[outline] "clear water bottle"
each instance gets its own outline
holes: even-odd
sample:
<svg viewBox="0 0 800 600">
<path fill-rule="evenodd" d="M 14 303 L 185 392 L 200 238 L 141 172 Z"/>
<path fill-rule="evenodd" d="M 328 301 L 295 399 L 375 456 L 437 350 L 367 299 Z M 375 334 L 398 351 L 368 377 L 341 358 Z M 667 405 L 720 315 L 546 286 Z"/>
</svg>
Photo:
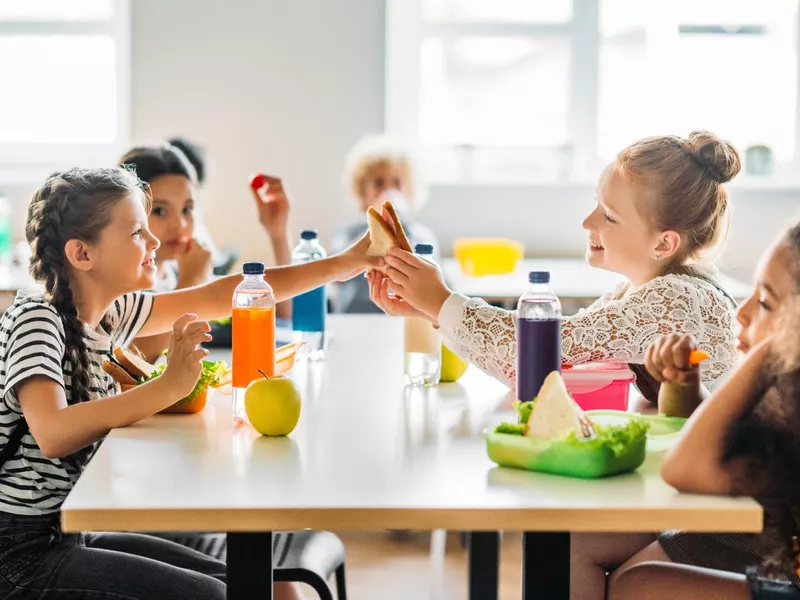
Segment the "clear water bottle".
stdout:
<svg viewBox="0 0 800 600">
<path fill-rule="evenodd" d="M 532 401 L 538 393 L 545 378 L 553 371 L 561 371 L 561 305 L 559 299 L 550 287 L 550 274 L 546 271 L 534 271 L 529 273 L 530 289 L 520 297 L 518 304 L 518 315 L 516 327 L 517 341 L 517 368 L 516 377 L 517 399 L 521 401 Z"/>
<path fill-rule="evenodd" d="M 325 324 L 327 309 L 326 288 L 323 286 L 292 298 L 292 322 L 294 334 L 294 341 L 302 341 L 306 343 L 299 351 L 298 358 L 303 359 L 319 360 L 323 357 L 325 346 Z M 296 246 L 291 255 L 292 264 L 299 264 L 313 261 L 326 257 L 326 253 L 318 239 L 318 234 L 316 230 L 304 230 L 301 234 L 300 243 Z"/>
<path fill-rule="evenodd" d="M 273 290 L 264 278 L 265 266 L 260 262 L 246 262 L 243 267 L 243 280 L 234 291 L 232 308 L 233 415 L 236 426 L 248 422 L 244 400 L 245 390 L 251 382 L 264 376 L 273 377 L 275 373 L 275 300 Z"/>
<path fill-rule="evenodd" d="M 442 342 L 440 335 L 431 322 L 423 318 L 409 317 L 405 319 L 404 328 L 405 360 L 405 376 L 408 384 L 418 386 L 432 386 L 439 383 L 441 374 Z M 433 255 L 433 246 L 429 244 L 416 244 L 415 253 L 422 259 L 434 264 Z"/>
</svg>

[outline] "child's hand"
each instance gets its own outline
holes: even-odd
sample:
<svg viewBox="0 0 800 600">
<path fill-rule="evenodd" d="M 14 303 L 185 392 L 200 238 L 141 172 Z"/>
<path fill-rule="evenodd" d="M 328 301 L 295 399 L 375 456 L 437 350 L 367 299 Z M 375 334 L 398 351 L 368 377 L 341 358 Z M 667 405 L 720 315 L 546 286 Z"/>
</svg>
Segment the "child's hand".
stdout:
<svg viewBox="0 0 800 600">
<path fill-rule="evenodd" d="M 185 314 L 176 321 L 174 325 L 167 356 L 167 366 L 160 378 L 170 383 L 177 399 L 184 398 L 192 392 L 200 376 L 202 369 L 202 361 L 208 354 L 208 350 L 198 347 L 200 343 L 211 341 L 210 328 L 207 322 L 197 320 L 197 314 Z"/>
<path fill-rule="evenodd" d="M 388 266 L 386 274 L 391 281 L 392 287 L 405 301 L 420 311 L 433 321 L 437 320 L 442 306 L 451 294 L 444 281 L 438 267 L 394 246 L 389 252 L 385 259 Z"/>
<path fill-rule="evenodd" d="M 690 352 L 696 349 L 691 336 L 674 334 L 670 334 L 663 337 L 649 347 L 646 356 L 645 365 L 648 372 L 661 383 L 668 382 L 689 385 L 700 383 L 700 372 L 699 365 L 691 365 L 690 360 Z"/>
<path fill-rule="evenodd" d="M 287 235 L 287 224 L 290 207 L 290 203 L 283 187 L 281 179 L 264 175 L 265 183 L 259 188 L 250 188 L 256 202 L 260 223 L 272 239 L 285 239 Z"/>
<path fill-rule="evenodd" d="M 337 258 L 341 266 L 342 273 L 337 281 L 346 281 L 362 273 L 366 270 L 372 268 L 378 268 L 384 266 L 384 257 L 368 256 L 367 251 L 370 245 L 370 239 L 368 231 L 354 244 L 338 255 Z"/>
<path fill-rule="evenodd" d="M 426 315 L 412 306 L 398 295 L 389 296 L 389 279 L 378 271 L 370 271 L 367 276 L 369 282 L 370 298 L 373 302 L 387 314 L 392 316 L 428 318 Z"/>
<path fill-rule="evenodd" d="M 198 241 L 193 239 L 188 242 L 187 247 L 184 253 L 178 257 L 178 288 L 181 289 L 188 287 L 192 287 L 206 282 L 211 278 L 213 271 L 212 255 L 210 251 Z"/>
</svg>

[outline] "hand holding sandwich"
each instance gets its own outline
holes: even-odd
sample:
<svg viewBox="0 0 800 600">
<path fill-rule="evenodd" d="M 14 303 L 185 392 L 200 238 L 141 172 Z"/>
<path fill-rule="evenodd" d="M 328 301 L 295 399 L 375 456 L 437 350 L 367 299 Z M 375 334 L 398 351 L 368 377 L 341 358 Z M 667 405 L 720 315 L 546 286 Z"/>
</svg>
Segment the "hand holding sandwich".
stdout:
<svg viewBox="0 0 800 600">
<path fill-rule="evenodd" d="M 370 207 L 367 214 L 370 240 L 369 254 L 384 257 L 385 266 L 369 273 L 370 297 L 375 304 L 388 314 L 395 316 L 423 316 L 436 323 L 441 306 L 451 293 L 445 284 L 438 268 L 412 254 L 412 248 L 397 214 L 390 201 L 383 204 L 380 214 L 374 207 Z M 389 285 L 397 293 L 394 297 L 389 295 Z"/>
<path fill-rule="evenodd" d="M 392 289 L 408 304 L 419 311 L 432 321 L 436 323 L 442 306 L 452 293 L 445 283 L 438 267 L 427 262 L 412 254 L 393 247 L 385 258 L 386 264 L 386 276 L 390 280 Z"/>
<path fill-rule="evenodd" d="M 201 343 L 211 341 L 210 328 L 207 322 L 196 320 L 197 316 L 193 314 L 186 314 L 175 322 L 167 356 L 167 366 L 161 378 L 169 383 L 171 396 L 173 401 L 184 397 L 191 393 L 199 378 L 203 368 L 202 361 L 209 354 L 206 349 L 199 347 Z"/>
</svg>

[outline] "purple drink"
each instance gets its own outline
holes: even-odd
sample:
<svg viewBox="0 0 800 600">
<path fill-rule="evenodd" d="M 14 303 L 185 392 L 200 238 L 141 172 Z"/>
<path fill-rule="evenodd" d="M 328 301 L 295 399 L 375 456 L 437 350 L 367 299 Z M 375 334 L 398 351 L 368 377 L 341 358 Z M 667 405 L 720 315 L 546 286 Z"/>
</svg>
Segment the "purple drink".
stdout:
<svg viewBox="0 0 800 600">
<path fill-rule="evenodd" d="M 548 374 L 555 370 L 560 371 L 561 363 L 561 324 L 559 318 L 545 319 L 521 319 L 517 321 L 516 331 L 517 335 L 517 369 L 516 378 L 517 398 L 521 401 L 533 401 Z"/>
<path fill-rule="evenodd" d="M 560 371 L 561 361 L 561 307 L 559 299 L 550 287 L 550 273 L 545 271 L 533 271 L 529 273 L 530 286 L 527 292 L 520 297 L 517 309 L 517 374 L 516 379 L 517 397 L 520 401 L 527 402 L 535 399 L 546 377 L 553 371 Z"/>
</svg>

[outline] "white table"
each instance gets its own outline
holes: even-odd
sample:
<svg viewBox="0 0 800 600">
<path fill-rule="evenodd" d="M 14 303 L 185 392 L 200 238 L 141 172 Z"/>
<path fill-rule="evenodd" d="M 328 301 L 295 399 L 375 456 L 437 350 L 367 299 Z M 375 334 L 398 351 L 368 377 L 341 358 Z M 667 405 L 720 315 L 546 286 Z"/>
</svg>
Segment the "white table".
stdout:
<svg viewBox="0 0 800 600">
<path fill-rule="evenodd" d="M 243 564 L 229 564 L 229 598 L 244 597 L 238 578 L 245 571 L 270 579 L 271 531 L 297 528 L 369 530 L 397 529 L 544 532 L 542 537 L 527 535 L 526 557 L 537 548 L 537 540 L 560 547 L 547 546 L 546 575 L 568 572 L 569 531 L 654 531 L 673 528 L 701 531 L 760 531 L 762 524 L 761 506 L 749 499 L 680 495 L 660 480 L 656 455 L 635 473 L 600 481 L 586 481 L 498 468 L 486 458 L 481 430 L 507 418 L 508 388 L 472 368 L 460 382 L 426 390 L 404 388 L 402 372 L 402 322 L 386 316 L 340 316 L 330 318 L 331 344 L 325 362 L 297 365 L 292 373 L 305 399 L 300 424 L 288 439 L 262 438 L 249 428 L 233 429 L 229 398 L 215 394 L 202 414 L 187 416 L 156 416 L 129 428 L 111 431 L 62 507 L 62 520 L 65 531 L 157 531 L 186 530 L 229 532 L 229 549 Z M 493 598 L 497 591 L 497 555 L 496 534 L 473 536 L 472 564 L 482 568 L 473 571 L 473 597 Z M 259 543 L 261 550 L 242 557 L 241 548 L 250 548 Z"/>
<path fill-rule="evenodd" d="M 457 260 L 452 258 L 442 260 L 442 271 L 449 284 L 455 291 L 470 296 L 479 297 L 491 302 L 498 302 L 509 308 L 516 304 L 517 299 L 528 289 L 528 272 L 533 271 L 551 271 L 551 284 L 555 292 L 566 306 L 565 312 L 586 306 L 624 280 L 622 275 L 590 266 L 582 259 L 555 258 L 551 259 L 522 259 L 513 273 L 508 274 L 479 277 L 472 277 L 464 275 Z M 719 282 L 738 301 L 750 296 L 752 286 L 722 274 Z"/>
</svg>

